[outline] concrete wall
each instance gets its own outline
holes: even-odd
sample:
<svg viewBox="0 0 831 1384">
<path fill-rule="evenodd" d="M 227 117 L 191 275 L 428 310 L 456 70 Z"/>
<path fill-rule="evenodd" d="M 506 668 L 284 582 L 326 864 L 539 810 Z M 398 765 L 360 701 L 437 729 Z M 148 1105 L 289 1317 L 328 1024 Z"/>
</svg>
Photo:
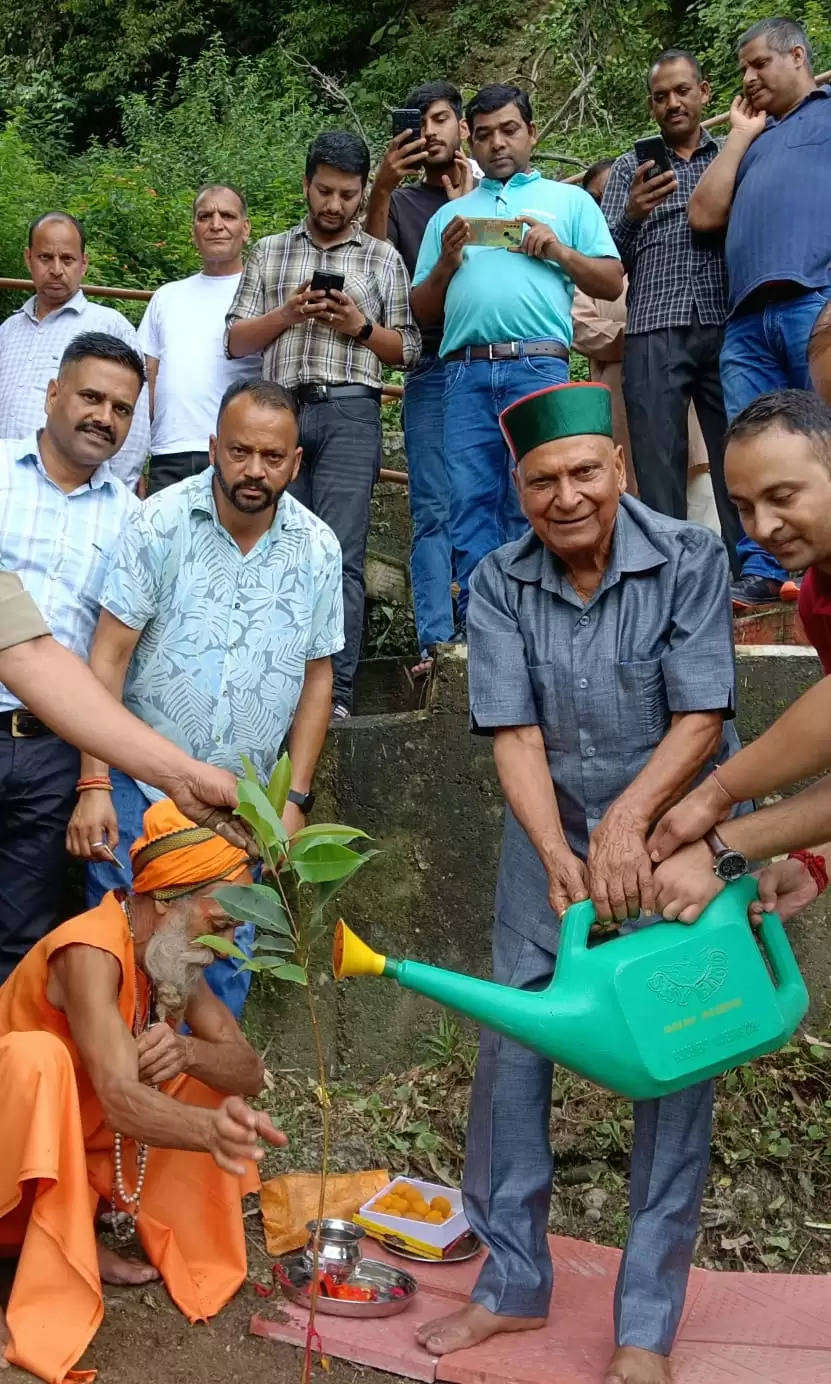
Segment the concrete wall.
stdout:
<svg viewBox="0 0 831 1384">
<path fill-rule="evenodd" d="M 340 910 L 345 918 L 374 948 L 393 956 L 410 956 L 468 972 L 488 974 L 490 916 L 501 829 L 502 803 L 488 740 L 467 733 L 466 651 L 453 649 L 441 656 L 428 707 L 384 712 L 384 705 L 417 705 L 398 664 L 393 660 L 365 670 L 361 702 L 372 714 L 359 715 L 330 734 L 318 776 L 319 820 L 337 820 L 363 827 L 382 851 L 341 893 Z M 334 1070 L 378 1073 L 390 1067 L 403 1069 L 417 1058 L 420 1035 L 435 1028 L 439 1011 L 432 1004 L 385 981 L 355 979 L 336 986 L 327 975 L 327 956 L 323 954 L 317 977 L 327 1021 L 330 1054 Z M 739 730 L 745 740 L 755 737 L 820 674 L 816 658 L 804 649 L 749 647 L 738 651 Z M 813 994 L 816 1020 L 831 1019 L 831 941 L 823 904 L 790 927 Z M 260 993 L 253 1008 L 256 1029 L 271 1034 L 277 1048 L 298 1050 L 299 996 L 285 997 L 285 988 Z"/>
</svg>

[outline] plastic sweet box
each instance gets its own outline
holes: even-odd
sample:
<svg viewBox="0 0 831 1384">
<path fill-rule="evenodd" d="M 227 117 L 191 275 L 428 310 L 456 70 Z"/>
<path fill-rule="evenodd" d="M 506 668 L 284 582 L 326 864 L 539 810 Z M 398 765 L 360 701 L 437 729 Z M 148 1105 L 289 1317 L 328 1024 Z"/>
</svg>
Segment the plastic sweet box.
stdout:
<svg viewBox="0 0 831 1384">
<path fill-rule="evenodd" d="M 461 1191 L 443 1185 L 430 1183 L 414 1178 L 398 1177 L 379 1191 L 367 1202 L 362 1205 L 352 1220 L 376 1239 L 391 1240 L 417 1252 L 436 1259 L 441 1259 L 446 1251 L 471 1228 L 462 1208 Z M 451 1215 L 445 1222 L 436 1225 L 387 1214 L 371 1209 L 376 1201 L 403 1184 L 413 1186 L 419 1190 L 428 1204 L 434 1196 L 445 1196 L 451 1204 Z"/>
</svg>

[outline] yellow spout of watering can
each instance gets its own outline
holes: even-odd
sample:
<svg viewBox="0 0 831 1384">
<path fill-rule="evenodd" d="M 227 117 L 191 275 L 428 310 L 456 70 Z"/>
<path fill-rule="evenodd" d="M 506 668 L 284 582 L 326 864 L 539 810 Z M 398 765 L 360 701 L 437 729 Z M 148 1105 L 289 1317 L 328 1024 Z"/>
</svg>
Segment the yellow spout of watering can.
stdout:
<svg viewBox="0 0 831 1384">
<path fill-rule="evenodd" d="M 370 975 L 383 976 L 387 958 L 374 951 L 365 943 L 340 919 L 336 925 L 333 948 L 333 972 L 336 980 L 341 980 L 348 976 Z"/>
<path fill-rule="evenodd" d="M 784 929 L 776 915 L 764 915 L 758 935 L 748 926 L 747 905 L 756 895 L 756 881 L 747 877 L 728 886 L 706 908 L 695 926 L 658 922 L 590 948 L 587 941 L 595 916 L 591 901 L 574 904 L 563 916 L 555 973 L 547 989 L 529 992 L 409 960 L 395 960 L 373 951 L 340 920 L 335 931 L 333 966 L 336 979 L 361 975 L 383 976 L 457 1011 L 607 1088 L 634 1100 L 651 1099 L 694 1084 L 783 1045 L 806 1012 L 809 997 Z"/>
</svg>

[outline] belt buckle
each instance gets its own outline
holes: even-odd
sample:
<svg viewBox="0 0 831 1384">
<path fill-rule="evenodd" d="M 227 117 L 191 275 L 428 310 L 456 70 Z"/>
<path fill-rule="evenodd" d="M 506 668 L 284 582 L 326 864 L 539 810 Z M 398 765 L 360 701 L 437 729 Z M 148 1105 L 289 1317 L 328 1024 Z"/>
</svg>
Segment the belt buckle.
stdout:
<svg viewBox="0 0 831 1384">
<path fill-rule="evenodd" d="M 520 347 L 521 343 L 517 341 L 510 341 L 511 355 L 511 359 L 517 359 L 520 355 Z"/>
<path fill-rule="evenodd" d="M 328 391 L 326 385 L 316 384 L 313 387 L 312 402 L 317 403 L 326 402 L 328 398 Z"/>
<path fill-rule="evenodd" d="M 488 359 L 491 364 L 495 358 L 493 354 L 494 343 L 488 343 Z"/>
<path fill-rule="evenodd" d="M 25 722 L 36 720 L 29 712 L 24 709 L 17 709 L 12 712 L 11 723 L 11 734 L 12 738 L 31 738 L 36 732 L 34 729 L 30 730 L 25 730 Z"/>
</svg>

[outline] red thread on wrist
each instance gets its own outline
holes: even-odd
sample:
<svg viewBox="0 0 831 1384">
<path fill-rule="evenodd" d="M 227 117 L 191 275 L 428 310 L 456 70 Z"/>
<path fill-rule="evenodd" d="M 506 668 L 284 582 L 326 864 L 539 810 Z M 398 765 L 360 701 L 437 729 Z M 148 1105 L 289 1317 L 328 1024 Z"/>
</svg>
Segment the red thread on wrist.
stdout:
<svg viewBox="0 0 831 1384">
<path fill-rule="evenodd" d="M 818 895 L 824 892 L 828 885 L 829 880 L 827 867 L 824 859 L 819 855 L 807 850 L 800 850 L 789 854 L 788 858 L 798 860 L 805 866 L 817 886 Z"/>
</svg>

